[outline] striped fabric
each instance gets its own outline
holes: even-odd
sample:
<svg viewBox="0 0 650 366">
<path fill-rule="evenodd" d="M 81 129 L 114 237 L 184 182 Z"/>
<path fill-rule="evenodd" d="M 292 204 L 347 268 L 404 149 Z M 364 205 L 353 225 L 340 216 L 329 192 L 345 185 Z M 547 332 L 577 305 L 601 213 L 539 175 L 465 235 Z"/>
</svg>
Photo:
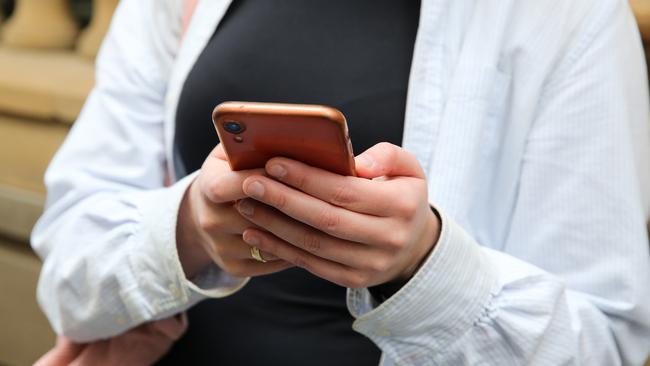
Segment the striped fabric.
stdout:
<svg viewBox="0 0 650 366">
<path fill-rule="evenodd" d="M 646 71 L 639 36 L 629 5 L 623 0 L 423 0 L 410 80 L 403 147 L 416 155 L 428 175 L 429 199 L 442 213 L 443 231 L 434 251 L 411 281 L 381 306 L 373 302 L 367 290 L 348 290 L 348 307 L 357 319 L 353 328 L 375 341 L 383 351 L 382 365 L 640 365 L 650 349 L 650 261 L 646 223 L 650 207 L 650 130 Z M 176 254 L 175 227 L 179 202 L 195 174 L 164 188 L 165 175 L 173 176 L 175 155 L 172 146 L 176 106 L 186 76 L 231 2 L 224 0 L 199 0 L 181 44 L 185 3 L 181 0 L 122 1 L 97 62 L 97 83 L 80 117 L 47 172 L 48 201 L 45 213 L 34 230 L 33 246 L 45 261 L 37 297 L 56 331 L 80 342 L 113 336 L 141 323 L 181 312 L 207 297 L 227 296 L 245 285 L 247 280 L 230 277 L 215 265 L 190 282 L 185 278 Z"/>
</svg>

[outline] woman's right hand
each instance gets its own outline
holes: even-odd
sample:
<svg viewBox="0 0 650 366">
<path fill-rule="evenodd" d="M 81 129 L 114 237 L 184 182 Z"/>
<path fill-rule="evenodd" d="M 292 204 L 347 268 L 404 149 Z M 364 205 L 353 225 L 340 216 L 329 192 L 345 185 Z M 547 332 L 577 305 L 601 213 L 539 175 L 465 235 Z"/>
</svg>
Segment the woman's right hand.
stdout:
<svg viewBox="0 0 650 366">
<path fill-rule="evenodd" d="M 264 252 L 260 253 L 267 262 L 263 263 L 251 257 L 251 247 L 243 241 L 242 234 L 246 229 L 254 226 L 235 209 L 236 201 L 247 197 L 242 191 L 242 183 L 248 176 L 264 174 L 264 169 L 241 171 L 231 171 L 222 146 L 218 145 L 210 154 L 204 163 L 198 176 L 193 182 L 183 198 L 178 215 L 177 232 L 177 247 L 180 260 L 187 279 L 192 278 L 212 261 L 224 271 L 236 277 L 247 277 L 268 274 L 289 268 L 293 265 Z"/>
</svg>

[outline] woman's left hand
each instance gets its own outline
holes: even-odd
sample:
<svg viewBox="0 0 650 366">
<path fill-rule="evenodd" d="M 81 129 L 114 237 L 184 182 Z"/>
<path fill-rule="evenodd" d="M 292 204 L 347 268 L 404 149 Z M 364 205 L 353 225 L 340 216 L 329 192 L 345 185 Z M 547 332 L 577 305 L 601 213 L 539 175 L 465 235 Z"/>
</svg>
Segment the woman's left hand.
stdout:
<svg viewBox="0 0 650 366">
<path fill-rule="evenodd" d="M 242 234 L 248 244 L 303 268 L 320 277 L 345 287 L 356 288 L 368 287 L 396 280 L 402 281 L 410 279 L 436 243 L 440 232 L 440 221 L 430 208 L 427 199 L 427 186 L 424 173 L 415 157 L 399 147 L 386 143 L 379 143 L 356 158 L 358 177 L 342 176 L 285 158 L 273 158 L 266 164 L 266 172 L 277 180 L 262 176 L 251 176 L 244 181 L 243 190 L 251 198 L 239 201 L 238 210 L 245 217 L 268 233 L 251 227 Z"/>
<path fill-rule="evenodd" d="M 155 363 L 168 352 L 172 346 L 185 332 L 188 326 L 187 314 L 182 313 L 165 319 L 145 323 L 114 337 L 83 344 L 74 342 L 62 336 L 58 337 L 55 347 L 35 362 L 33 366 L 93 366 L 97 365 L 112 366 L 150 365 Z"/>
</svg>

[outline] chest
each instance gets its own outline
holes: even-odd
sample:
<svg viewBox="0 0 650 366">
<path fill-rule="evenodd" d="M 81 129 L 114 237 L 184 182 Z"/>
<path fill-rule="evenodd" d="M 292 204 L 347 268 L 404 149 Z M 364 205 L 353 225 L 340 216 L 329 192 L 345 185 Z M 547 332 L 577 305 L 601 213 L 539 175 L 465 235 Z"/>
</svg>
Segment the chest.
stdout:
<svg viewBox="0 0 650 366">
<path fill-rule="evenodd" d="M 493 1 L 477 2 L 470 0 L 455 2 L 440 0 L 422 0 L 420 8 L 419 21 L 411 65 L 406 100 L 402 146 L 416 155 L 428 175 L 430 201 L 451 215 L 482 243 L 489 246 L 496 246 L 507 234 L 508 221 L 516 199 L 518 179 L 525 148 L 525 140 L 534 119 L 539 91 L 543 83 L 544 63 L 549 61 L 538 60 L 533 73 L 530 58 L 517 56 L 527 52 L 514 53 L 517 46 L 509 33 L 512 22 L 512 1 L 503 2 Z M 184 38 L 168 91 L 169 100 L 166 138 L 169 146 L 173 146 L 175 115 L 182 86 L 196 61 L 228 9 L 230 1 L 208 2 L 199 2 L 193 19 Z M 169 161 L 174 161 L 178 158 L 170 150 Z"/>
<path fill-rule="evenodd" d="M 355 152 L 360 153 L 382 140 L 401 145 L 407 85 L 419 13 L 419 1 L 402 2 L 391 0 L 350 2 L 313 0 L 296 3 L 282 0 L 257 1 L 253 0 L 238 0 L 233 2 L 193 65 L 184 82 L 176 113 L 174 144 L 184 166 L 176 166 L 177 175 L 182 176 L 199 168 L 205 158 L 218 142 L 210 117 L 215 105 L 227 101 L 247 101 L 327 105 L 339 109 L 346 117 Z"/>
</svg>

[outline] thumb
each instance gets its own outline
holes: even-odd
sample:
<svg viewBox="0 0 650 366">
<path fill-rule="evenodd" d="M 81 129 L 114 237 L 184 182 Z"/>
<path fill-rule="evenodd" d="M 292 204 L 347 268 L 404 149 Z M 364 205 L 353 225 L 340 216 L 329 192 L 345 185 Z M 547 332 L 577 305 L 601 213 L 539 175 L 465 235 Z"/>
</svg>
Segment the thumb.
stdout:
<svg viewBox="0 0 650 366">
<path fill-rule="evenodd" d="M 228 160 L 222 144 L 220 143 L 211 151 L 210 155 L 219 159 L 226 161 Z"/>
<path fill-rule="evenodd" d="M 420 178 L 425 178 L 424 172 L 415 156 L 398 146 L 386 142 L 382 142 L 375 145 L 364 152 L 355 158 L 356 173 L 359 177 L 371 179 L 383 176 L 406 176 Z"/>
<path fill-rule="evenodd" d="M 186 332 L 188 325 L 188 319 L 186 313 L 180 313 L 175 316 L 168 318 L 156 321 L 150 324 L 154 330 L 163 335 L 168 339 L 172 341 L 176 341 Z"/>
<path fill-rule="evenodd" d="M 33 366 L 63 366 L 71 364 L 80 354 L 86 346 L 81 344 L 74 343 L 63 337 L 58 337 L 55 347 L 40 358 Z"/>
</svg>

